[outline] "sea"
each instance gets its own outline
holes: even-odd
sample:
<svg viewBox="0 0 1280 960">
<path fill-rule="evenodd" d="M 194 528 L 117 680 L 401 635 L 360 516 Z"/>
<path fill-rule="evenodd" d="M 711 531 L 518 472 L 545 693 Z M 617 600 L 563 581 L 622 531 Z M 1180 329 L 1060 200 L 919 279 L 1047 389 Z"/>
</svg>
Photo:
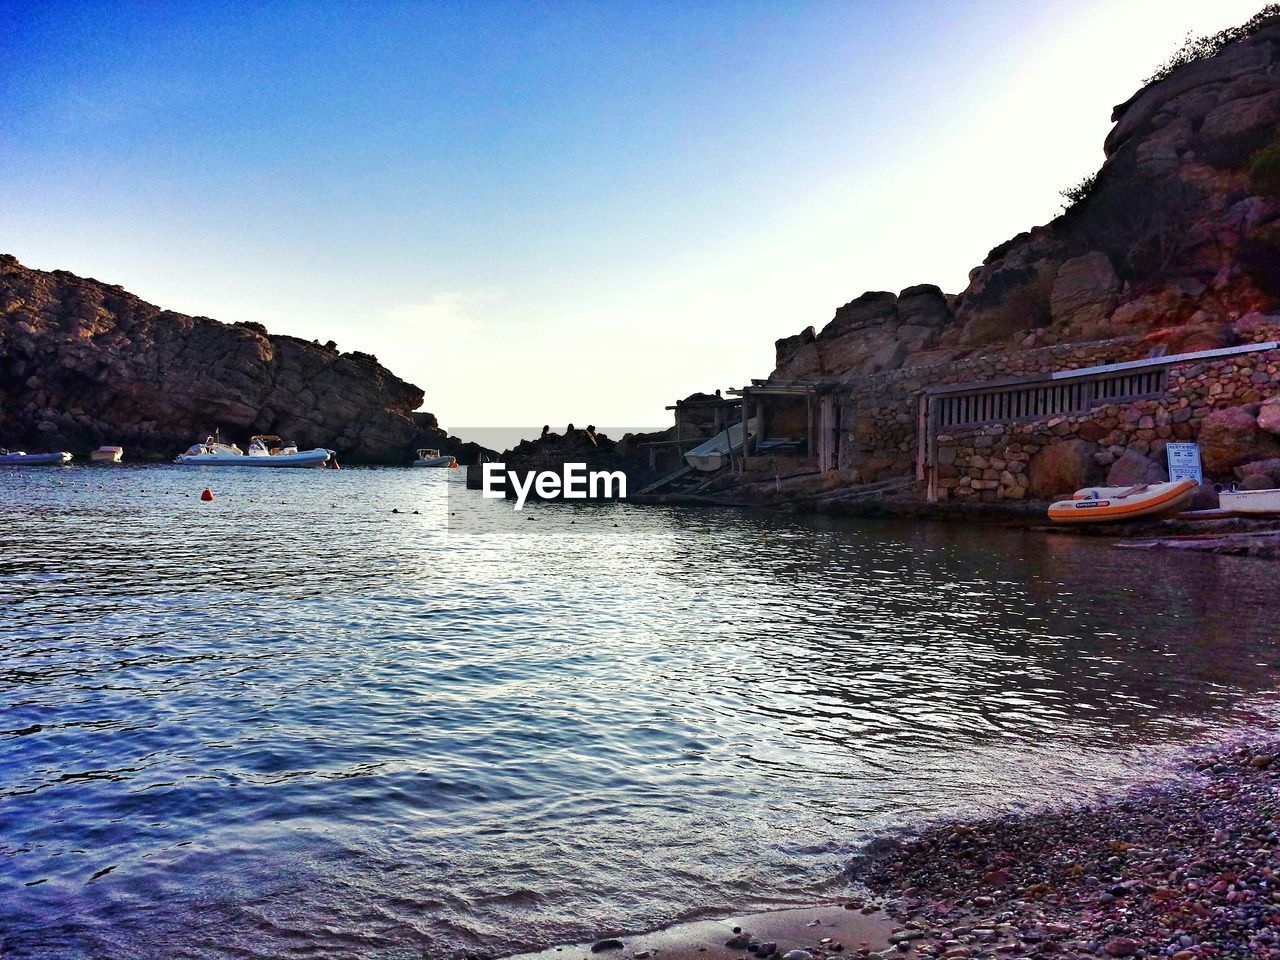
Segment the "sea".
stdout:
<svg viewBox="0 0 1280 960">
<path fill-rule="evenodd" d="M 1157 775 L 1192 746 L 1271 721 L 1280 610 L 1273 565 L 1253 559 L 1119 550 L 1098 539 L 953 524 L 855 520 L 744 510 L 580 503 L 513 504 L 466 490 L 461 469 L 246 470 L 155 465 L 0 470 L 0 956 L 12 958 L 483 958 L 741 910 L 832 901 L 858 889 L 849 869 L 869 843 L 942 819 L 1093 802 Z"/>
</svg>

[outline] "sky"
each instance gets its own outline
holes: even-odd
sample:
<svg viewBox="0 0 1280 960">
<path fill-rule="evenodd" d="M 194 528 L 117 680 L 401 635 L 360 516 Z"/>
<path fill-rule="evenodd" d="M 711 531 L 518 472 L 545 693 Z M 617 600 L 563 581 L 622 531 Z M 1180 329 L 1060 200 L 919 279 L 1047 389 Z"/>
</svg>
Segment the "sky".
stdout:
<svg viewBox="0 0 1280 960">
<path fill-rule="evenodd" d="M 513 2 L 34 3 L 0 0 L 0 248 L 29 266 L 97 277 L 167 308 L 367 351 L 427 393 L 424 405 L 450 430 L 548 423 L 669 425 L 668 404 L 694 391 L 734 387 L 771 372 L 774 340 L 828 322 L 837 307 L 870 289 L 895 291 L 927 281 L 957 293 L 991 247 L 1059 212 L 1061 191 L 1099 168 L 1112 106 L 1128 98 L 1183 39 L 1245 21 L 1263 0 L 953 0 Z"/>
</svg>

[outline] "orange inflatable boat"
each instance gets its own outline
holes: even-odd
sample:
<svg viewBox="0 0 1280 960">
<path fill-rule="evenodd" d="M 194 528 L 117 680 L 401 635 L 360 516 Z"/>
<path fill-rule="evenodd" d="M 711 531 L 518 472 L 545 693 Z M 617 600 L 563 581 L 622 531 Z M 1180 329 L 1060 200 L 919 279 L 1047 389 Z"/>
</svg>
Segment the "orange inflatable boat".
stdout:
<svg viewBox="0 0 1280 960">
<path fill-rule="evenodd" d="M 1197 484 L 1193 479 L 1173 481 L 1129 487 L 1111 487 L 1087 488 L 1076 492 L 1071 499 L 1053 503 L 1048 510 L 1049 520 L 1061 523 L 1096 523 L 1159 516 L 1183 511 L 1191 504 Z"/>
</svg>

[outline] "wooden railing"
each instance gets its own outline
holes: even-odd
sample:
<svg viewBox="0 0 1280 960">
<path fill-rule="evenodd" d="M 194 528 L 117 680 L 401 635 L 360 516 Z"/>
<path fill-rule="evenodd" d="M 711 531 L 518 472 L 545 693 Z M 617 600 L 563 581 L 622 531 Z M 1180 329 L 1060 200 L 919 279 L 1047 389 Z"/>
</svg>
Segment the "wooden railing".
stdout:
<svg viewBox="0 0 1280 960">
<path fill-rule="evenodd" d="M 1085 413 L 1098 405 L 1132 401 L 1162 394 L 1166 390 L 1168 366 L 1150 369 L 1102 374 L 1059 382 L 1048 380 L 1032 384 L 980 387 L 936 397 L 938 428 L 967 427 L 999 422 L 1009 422 Z"/>
</svg>

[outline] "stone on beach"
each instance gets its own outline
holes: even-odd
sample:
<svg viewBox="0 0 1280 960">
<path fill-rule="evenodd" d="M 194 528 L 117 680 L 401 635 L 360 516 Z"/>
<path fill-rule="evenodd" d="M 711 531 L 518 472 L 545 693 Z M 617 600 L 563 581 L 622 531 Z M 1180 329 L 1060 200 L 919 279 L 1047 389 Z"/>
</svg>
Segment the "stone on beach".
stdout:
<svg viewBox="0 0 1280 960">
<path fill-rule="evenodd" d="M 1094 482 L 1101 475 L 1094 455 L 1099 451 L 1096 444 L 1080 439 L 1070 439 L 1045 447 L 1030 460 L 1030 492 L 1034 497 L 1047 498 L 1071 493 Z"/>
<path fill-rule="evenodd" d="M 1280 457 L 1280 438 L 1260 430 L 1256 415 L 1257 409 L 1246 405 L 1215 410 L 1205 417 L 1200 431 L 1199 440 L 1203 468 L 1209 474 L 1225 473 L 1244 463 Z"/>
<path fill-rule="evenodd" d="M 1166 469 L 1154 461 L 1133 450 L 1127 450 L 1112 464 L 1106 479 L 1106 486 L 1132 486 L 1165 482 L 1169 479 Z"/>
<path fill-rule="evenodd" d="M 918 955 L 946 958 L 1037 955 L 1200 958 L 1236 956 L 1280 957 L 1280 772 L 1274 762 L 1280 743 L 1235 746 L 1198 759 L 1193 769 L 1168 783 L 1097 805 L 1036 814 L 1008 815 L 959 827 L 944 824 L 874 856 L 862 876 L 874 892 L 889 896 L 890 913 L 905 924 L 889 936 L 899 946 L 913 945 Z"/>
</svg>

